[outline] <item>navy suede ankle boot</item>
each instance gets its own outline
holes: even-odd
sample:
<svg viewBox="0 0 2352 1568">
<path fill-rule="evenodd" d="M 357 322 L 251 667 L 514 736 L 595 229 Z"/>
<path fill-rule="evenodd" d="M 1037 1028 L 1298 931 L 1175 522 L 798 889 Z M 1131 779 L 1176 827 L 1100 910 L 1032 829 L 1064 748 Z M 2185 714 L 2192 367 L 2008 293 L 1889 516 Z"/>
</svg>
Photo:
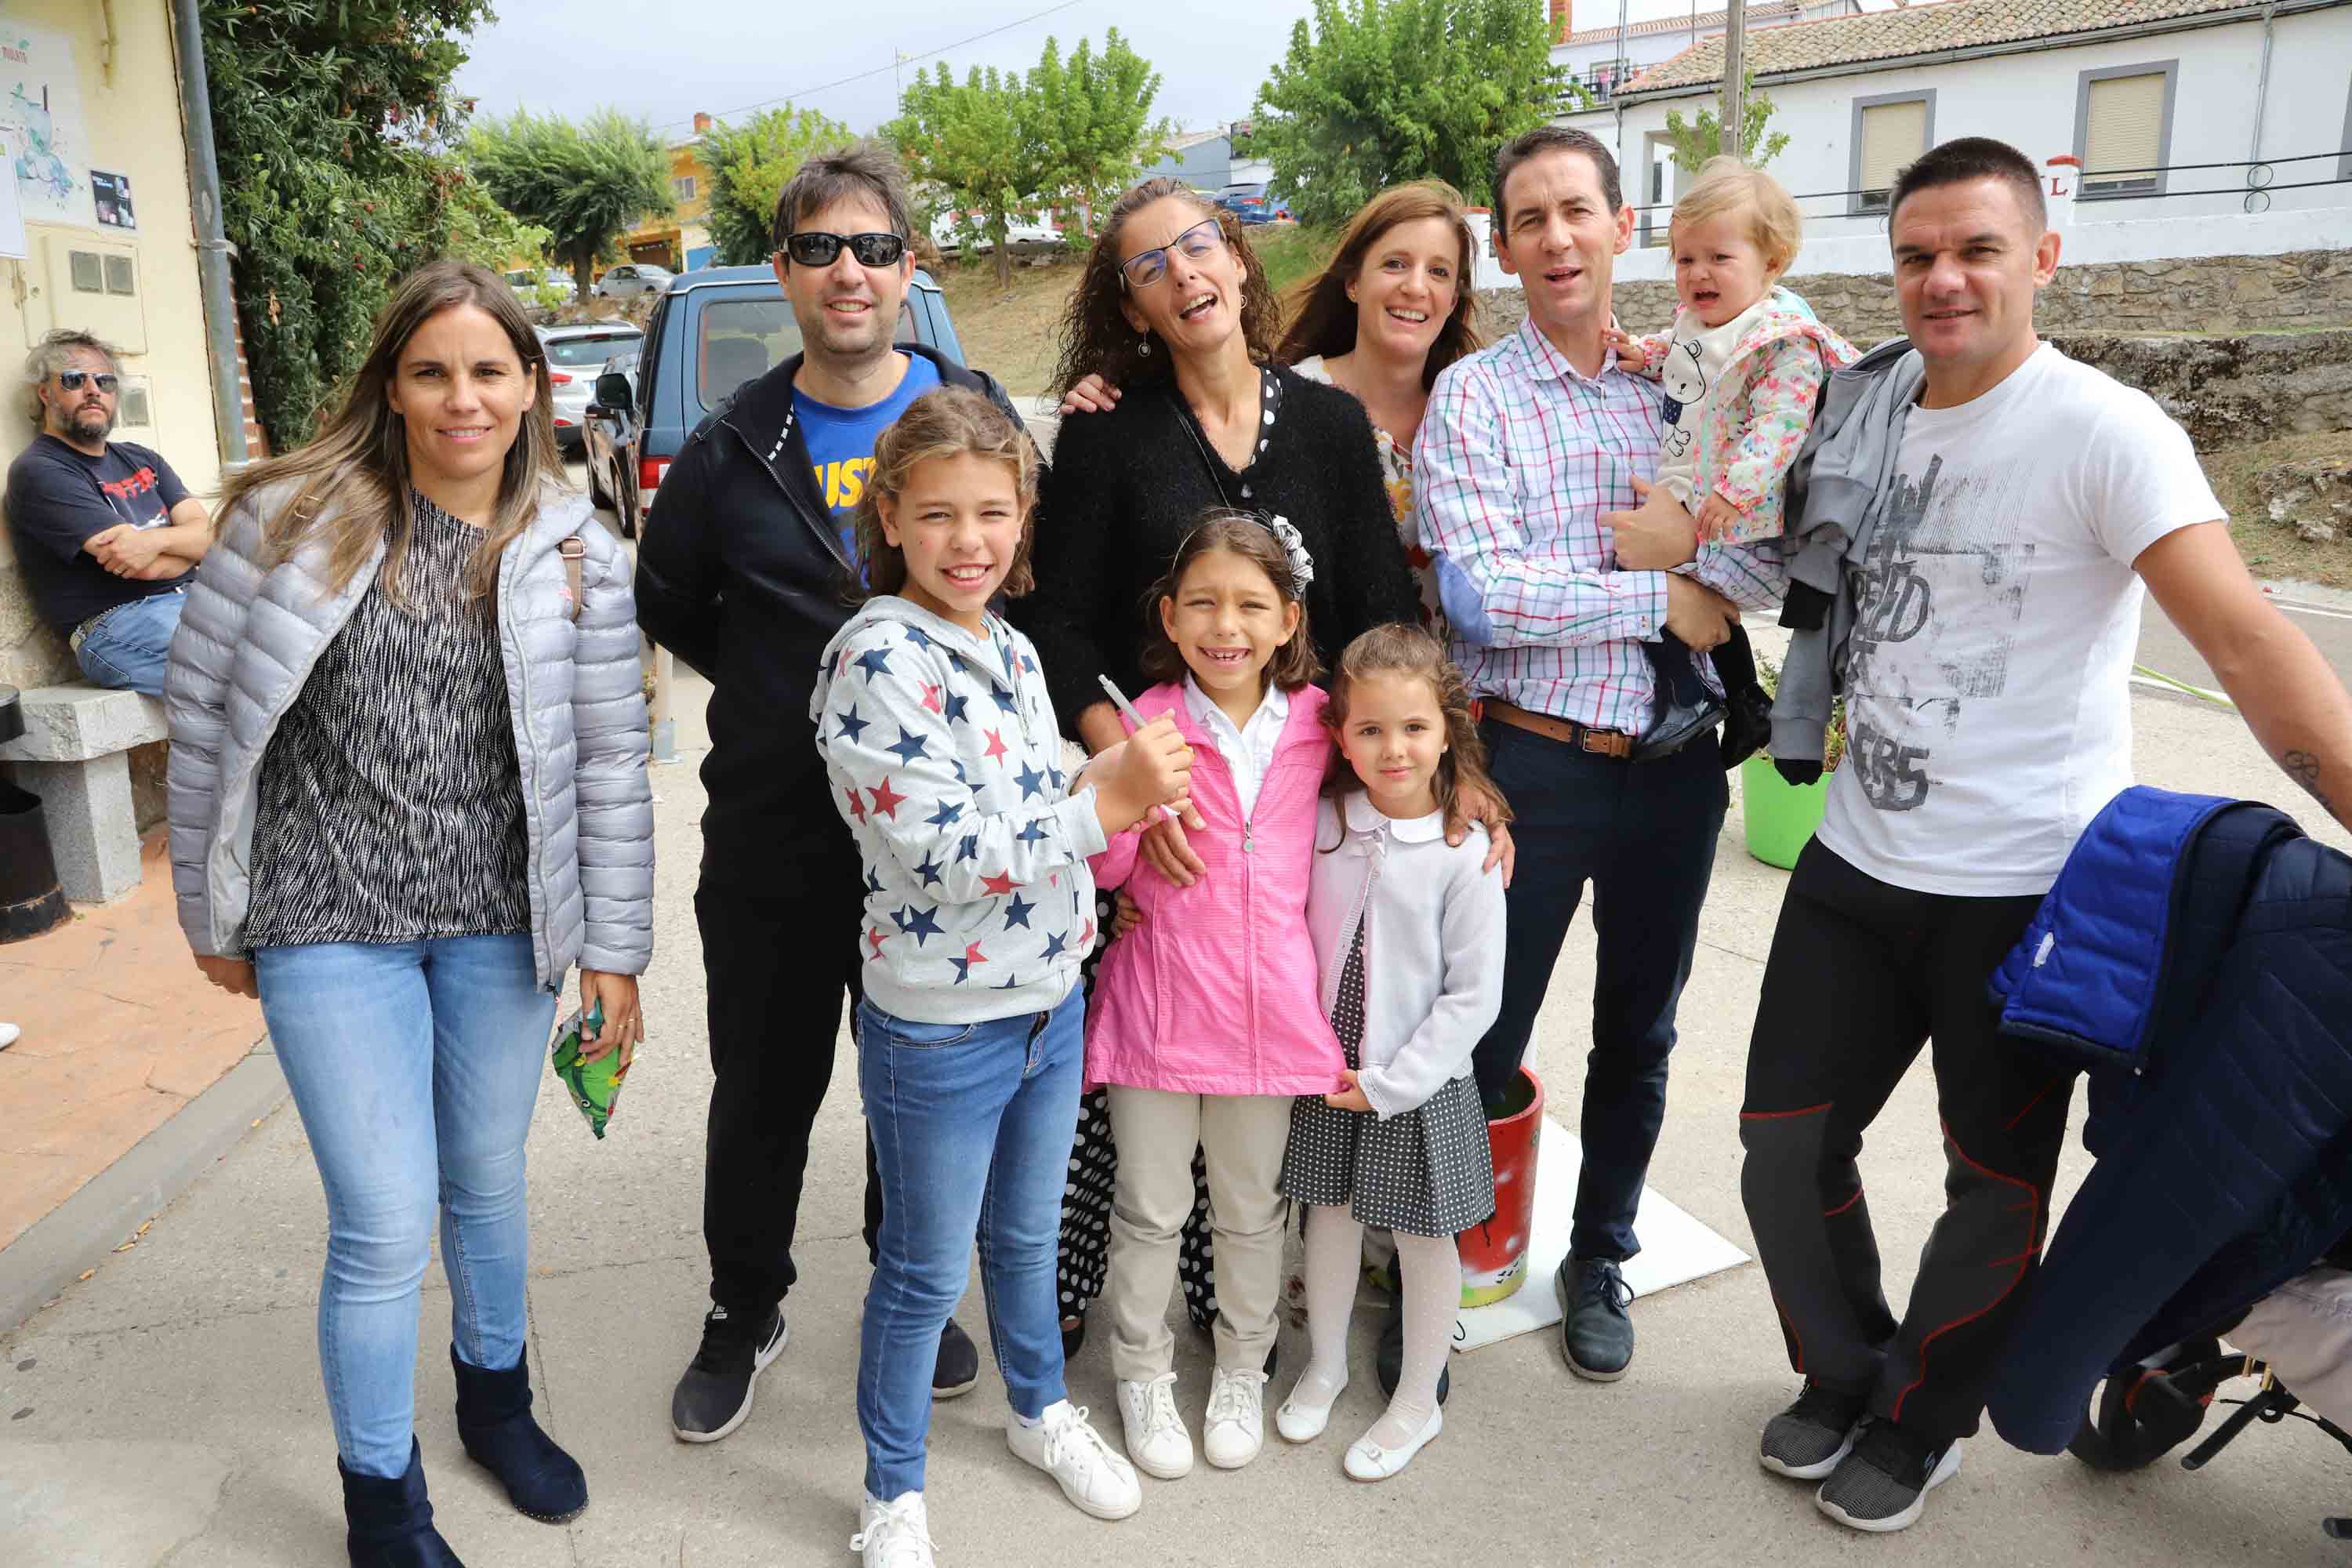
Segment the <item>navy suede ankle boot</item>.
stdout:
<svg viewBox="0 0 2352 1568">
<path fill-rule="evenodd" d="M 580 1466 L 543 1432 L 530 1414 L 532 1402 L 525 1354 L 509 1369 L 496 1371 L 474 1367 L 458 1356 L 453 1346 L 450 1355 L 457 1384 L 457 1418 L 460 1438 L 467 1454 L 500 1479 L 518 1510 L 547 1523 L 563 1523 L 583 1512 L 589 1498 Z"/>
<path fill-rule="evenodd" d="M 419 1449 L 412 1437 L 412 1452 L 405 1475 L 391 1479 L 357 1475 L 338 1462 L 343 1488 L 348 1531 L 347 1547 L 352 1568 L 465 1568 L 432 1524 L 433 1510 L 427 1498 Z"/>
</svg>

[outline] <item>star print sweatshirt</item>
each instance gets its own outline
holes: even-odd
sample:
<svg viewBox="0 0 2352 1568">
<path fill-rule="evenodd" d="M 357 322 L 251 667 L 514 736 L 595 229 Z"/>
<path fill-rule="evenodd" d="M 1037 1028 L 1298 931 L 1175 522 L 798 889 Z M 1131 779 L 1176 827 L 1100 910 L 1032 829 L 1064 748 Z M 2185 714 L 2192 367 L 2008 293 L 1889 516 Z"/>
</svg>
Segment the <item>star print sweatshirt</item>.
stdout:
<svg viewBox="0 0 2352 1568">
<path fill-rule="evenodd" d="M 1094 940 L 1094 888 L 1087 859 L 1106 847 L 1091 786 L 1070 795 L 1055 716 L 1031 641 L 993 614 L 977 637 L 900 597 L 870 599 L 827 646 L 810 708 L 835 807 L 848 824 L 864 862 L 866 894 L 858 933 L 865 996 L 881 1010 L 909 1022 L 976 1024 L 1049 1010 L 1068 996 Z"/>
</svg>

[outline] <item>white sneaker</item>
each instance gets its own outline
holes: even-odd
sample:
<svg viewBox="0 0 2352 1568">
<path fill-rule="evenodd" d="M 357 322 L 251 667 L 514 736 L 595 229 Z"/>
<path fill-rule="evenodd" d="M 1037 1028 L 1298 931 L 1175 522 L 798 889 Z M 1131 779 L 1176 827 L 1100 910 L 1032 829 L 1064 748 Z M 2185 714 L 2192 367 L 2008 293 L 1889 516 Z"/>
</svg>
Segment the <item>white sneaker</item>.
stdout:
<svg viewBox="0 0 2352 1568">
<path fill-rule="evenodd" d="M 1211 1465 L 1228 1469 L 1242 1468 L 1257 1456 L 1264 1443 L 1263 1388 L 1267 1380 L 1263 1371 L 1231 1371 L 1220 1366 L 1214 1369 L 1204 1424 L 1203 1450 Z"/>
<path fill-rule="evenodd" d="M 1402 1447 L 1385 1449 L 1371 1443 L 1369 1435 L 1352 1443 L 1343 1458 L 1343 1470 L 1351 1479 L 1361 1481 L 1378 1481 L 1391 1478 L 1402 1470 L 1425 1445 L 1443 1431 L 1443 1406 L 1433 1407 L 1428 1422 L 1418 1434 Z"/>
<path fill-rule="evenodd" d="M 1160 1479 L 1173 1480 L 1190 1474 L 1194 1458 L 1190 1435 L 1178 1410 L 1173 1394 L 1176 1373 L 1171 1372 L 1147 1381 L 1119 1380 L 1117 1388 L 1128 1455 L 1138 1468 Z"/>
<path fill-rule="evenodd" d="M 4 1049 L 14 1043 L 20 1036 L 19 1026 L 12 1023 L 0 1022 L 0 1049 Z"/>
<path fill-rule="evenodd" d="M 935 1568 L 934 1546 L 929 1533 L 923 1492 L 912 1489 L 886 1503 L 866 1495 L 861 1505 L 861 1529 L 850 1541 L 850 1550 L 862 1553 L 863 1568 Z"/>
<path fill-rule="evenodd" d="M 1005 1436 L 1012 1452 L 1027 1463 L 1052 1475 L 1069 1501 L 1083 1511 L 1101 1520 L 1121 1520 L 1139 1510 L 1142 1495 L 1133 1467 L 1113 1450 L 1087 1421 L 1088 1412 L 1063 1399 L 1047 1408 L 1034 1426 L 1009 1414 Z"/>
</svg>

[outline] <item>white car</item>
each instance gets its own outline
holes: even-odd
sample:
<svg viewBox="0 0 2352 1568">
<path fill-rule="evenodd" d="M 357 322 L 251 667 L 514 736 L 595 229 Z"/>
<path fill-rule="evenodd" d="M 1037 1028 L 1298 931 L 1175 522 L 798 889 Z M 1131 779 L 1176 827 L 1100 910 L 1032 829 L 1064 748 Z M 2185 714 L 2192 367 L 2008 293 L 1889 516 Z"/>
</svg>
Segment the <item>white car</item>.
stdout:
<svg viewBox="0 0 2352 1568">
<path fill-rule="evenodd" d="M 674 275 L 667 268 L 650 263 L 623 263 L 607 269 L 592 286 L 590 292 L 593 297 L 618 300 L 646 294 L 659 294 L 667 289 Z"/>
<path fill-rule="evenodd" d="M 583 445 L 586 406 L 593 399 L 594 381 L 602 367 L 615 355 L 637 350 L 643 340 L 643 331 L 625 321 L 614 321 L 579 325 L 542 327 L 536 330 L 546 353 L 551 384 L 552 415 L 559 448 L 569 455 Z"/>
</svg>

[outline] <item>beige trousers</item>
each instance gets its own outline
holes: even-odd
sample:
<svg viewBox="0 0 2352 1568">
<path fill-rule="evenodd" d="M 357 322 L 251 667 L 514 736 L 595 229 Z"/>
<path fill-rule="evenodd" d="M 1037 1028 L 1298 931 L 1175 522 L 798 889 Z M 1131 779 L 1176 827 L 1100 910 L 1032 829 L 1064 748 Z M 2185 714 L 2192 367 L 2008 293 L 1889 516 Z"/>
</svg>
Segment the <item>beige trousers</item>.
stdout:
<svg viewBox="0 0 2352 1568">
<path fill-rule="evenodd" d="M 2341 1425 L 2352 1423 L 2352 1272 L 2322 1266 L 2291 1280 L 2253 1307 L 2242 1321 L 2222 1336 L 2233 1346 L 2266 1362 L 2280 1381 L 2310 1409 Z"/>
<path fill-rule="evenodd" d="M 1193 1205 L 1192 1161 L 1195 1146 L 1204 1150 L 1219 1315 L 1213 1331 L 1218 1365 L 1232 1371 L 1259 1371 L 1275 1342 L 1287 1202 L 1276 1189 L 1290 1130 L 1291 1096 L 1210 1096 L 1113 1086 L 1108 1091 L 1118 1162 L 1103 1300 L 1111 1316 L 1114 1373 L 1121 1380 L 1145 1381 L 1172 1370 L 1173 1336 L 1166 1319 L 1178 1269 L 1180 1232 Z"/>
</svg>

